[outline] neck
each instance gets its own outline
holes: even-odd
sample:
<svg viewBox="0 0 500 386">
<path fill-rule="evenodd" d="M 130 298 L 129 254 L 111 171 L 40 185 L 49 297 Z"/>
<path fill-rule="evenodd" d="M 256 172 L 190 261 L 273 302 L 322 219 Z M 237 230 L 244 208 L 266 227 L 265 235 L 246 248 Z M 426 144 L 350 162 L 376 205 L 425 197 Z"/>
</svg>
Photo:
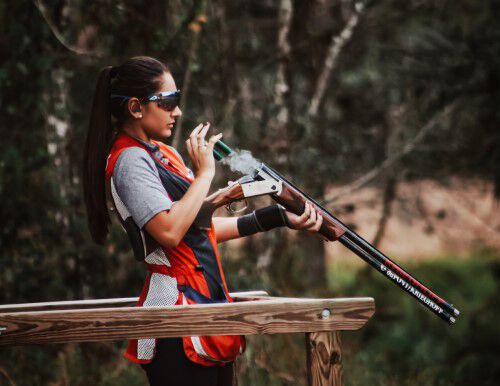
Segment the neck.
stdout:
<svg viewBox="0 0 500 386">
<path fill-rule="evenodd" d="M 145 142 L 151 142 L 151 138 L 147 136 L 147 134 L 140 127 L 126 126 L 127 127 L 122 127 L 122 132 L 134 138 L 139 139 Z"/>
</svg>

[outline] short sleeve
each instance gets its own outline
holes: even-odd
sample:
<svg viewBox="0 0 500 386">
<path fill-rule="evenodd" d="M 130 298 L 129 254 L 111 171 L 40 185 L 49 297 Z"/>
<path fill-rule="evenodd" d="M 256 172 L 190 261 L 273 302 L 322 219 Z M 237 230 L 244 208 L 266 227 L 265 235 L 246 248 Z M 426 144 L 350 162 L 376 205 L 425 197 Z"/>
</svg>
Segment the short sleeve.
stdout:
<svg viewBox="0 0 500 386">
<path fill-rule="evenodd" d="M 135 223 L 141 228 L 153 217 L 160 212 L 166 210 L 170 209 L 173 203 L 161 182 L 157 169 L 153 160 L 148 153 L 144 149 L 137 147 L 131 147 L 124 150 L 120 155 L 116 163 L 112 176 L 116 189 L 118 195 L 130 213 Z"/>
</svg>

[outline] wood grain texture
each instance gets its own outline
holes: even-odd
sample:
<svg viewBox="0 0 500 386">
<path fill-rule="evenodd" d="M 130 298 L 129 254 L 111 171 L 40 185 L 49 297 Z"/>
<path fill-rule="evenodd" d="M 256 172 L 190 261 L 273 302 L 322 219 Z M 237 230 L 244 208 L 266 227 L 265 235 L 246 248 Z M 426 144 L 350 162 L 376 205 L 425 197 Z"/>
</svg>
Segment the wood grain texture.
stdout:
<svg viewBox="0 0 500 386">
<path fill-rule="evenodd" d="M 130 297 L 128 298 L 91 299 L 83 300 L 62 301 L 48 302 L 26 303 L 0 305 L 0 313 L 24 312 L 31 311 L 56 310 L 75 309 L 101 308 L 106 307 L 134 307 L 138 300 L 138 297 Z M 254 291 L 232 292 L 229 295 L 236 301 L 240 301 L 260 299 L 268 296 L 267 291 L 258 290 Z"/>
<path fill-rule="evenodd" d="M 342 386 L 342 364 L 341 339 L 339 331 L 331 331 L 329 332 L 312 332 L 306 334 L 307 367 L 308 383 L 309 386 Z"/>
<path fill-rule="evenodd" d="M 318 212 L 322 214 L 323 218 L 323 222 L 319 231 L 324 236 L 330 241 L 334 241 L 341 237 L 346 231 L 345 227 L 330 214 L 313 203 L 292 186 L 285 181 L 283 181 L 283 187 L 282 192 L 278 195 L 273 195 L 272 198 L 277 202 L 284 206 L 285 208 L 298 215 L 302 214 L 304 210 L 306 199 L 311 203 Z"/>
<path fill-rule="evenodd" d="M 340 330 L 355 330 L 361 328 L 374 313 L 374 300 L 369 298 L 311 299 L 289 298 L 269 298 L 269 299 L 245 301 L 226 304 L 212 304 L 166 307 L 129 307 L 0 313 L 0 328 L 5 327 L 0 336 L 0 345 L 13 345 L 70 342 L 123 340 L 129 338 L 174 337 L 200 335 L 267 334 Z M 321 312 L 326 309 L 331 310 L 331 316 L 325 319 L 321 317 Z"/>
</svg>

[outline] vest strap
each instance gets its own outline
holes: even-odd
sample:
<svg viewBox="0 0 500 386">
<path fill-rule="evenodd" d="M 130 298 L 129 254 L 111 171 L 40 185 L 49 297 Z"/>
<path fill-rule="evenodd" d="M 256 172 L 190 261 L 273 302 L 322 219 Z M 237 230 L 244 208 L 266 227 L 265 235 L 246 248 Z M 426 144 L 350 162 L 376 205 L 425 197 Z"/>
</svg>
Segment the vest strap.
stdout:
<svg viewBox="0 0 500 386">
<path fill-rule="evenodd" d="M 198 303 L 204 304 L 209 303 L 224 303 L 229 301 L 223 287 L 222 283 L 216 280 L 224 295 L 224 299 L 218 300 L 213 299 L 204 295 L 190 286 L 185 278 L 199 275 L 209 271 L 205 271 L 202 265 L 196 265 L 193 269 L 187 266 L 167 266 L 163 265 L 147 264 L 148 272 L 167 275 L 176 278 L 178 290 L 184 293 L 189 298 Z"/>
<path fill-rule="evenodd" d="M 220 300 L 215 300 L 208 297 L 202 294 L 187 284 L 181 285 L 178 284 L 178 290 L 182 292 L 185 296 L 199 304 L 222 303 L 228 303 L 228 299 L 227 298 Z"/>
</svg>

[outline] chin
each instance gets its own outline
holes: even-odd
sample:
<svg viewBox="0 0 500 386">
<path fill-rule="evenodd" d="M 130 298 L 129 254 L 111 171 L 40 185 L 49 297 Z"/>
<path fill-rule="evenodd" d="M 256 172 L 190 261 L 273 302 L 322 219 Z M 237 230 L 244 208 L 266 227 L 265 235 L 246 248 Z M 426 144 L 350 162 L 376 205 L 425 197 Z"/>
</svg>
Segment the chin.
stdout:
<svg viewBox="0 0 500 386">
<path fill-rule="evenodd" d="M 159 141 L 163 141 L 168 138 L 172 135 L 172 130 L 170 129 L 168 129 L 166 130 L 156 134 L 153 136 L 150 137 L 153 139 Z"/>
</svg>

